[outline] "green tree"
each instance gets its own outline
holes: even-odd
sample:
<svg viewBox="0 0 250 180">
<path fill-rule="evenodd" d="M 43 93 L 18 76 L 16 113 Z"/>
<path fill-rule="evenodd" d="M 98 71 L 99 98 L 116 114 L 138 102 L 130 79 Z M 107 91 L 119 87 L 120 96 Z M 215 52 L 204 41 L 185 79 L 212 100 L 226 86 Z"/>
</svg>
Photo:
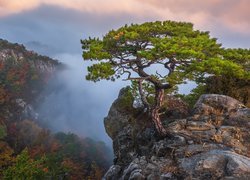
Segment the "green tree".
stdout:
<svg viewBox="0 0 250 180">
<path fill-rule="evenodd" d="M 24 149 L 21 154 L 17 156 L 15 164 L 4 171 L 4 179 L 9 180 L 32 180 L 36 179 L 37 180 L 41 179 L 45 179 L 46 175 L 47 168 L 44 166 L 45 160 L 44 158 L 41 158 L 37 160 L 31 159 L 29 156 L 27 149 Z"/>
<path fill-rule="evenodd" d="M 221 45 L 217 43 L 215 38 L 210 37 L 209 32 L 205 32 L 193 29 L 193 24 L 182 22 L 167 21 L 161 22 L 150 22 L 139 24 L 126 25 L 116 30 L 109 31 L 102 39 L 96 38 L 92 38 L 81 40 L 84 60 L 97 61 L 88 67 L 88 74 L 85 79 L 96 82 L 102 79 L 113 80 L 119 78 L 123 75 L 127 75 L 127 80 L 136 81 L 141 100 L 151 116 L 156 128 L 160 135 L 166 135 L 167 133 L 161 122 L 159 112 L 162 106 L 164 99 L 164 90 L 169 90 L 186 81 L 195 77 L 202 76 L 206 73 L 213 74 L 232 74 L 244 79 L 245 73 L 242 67 L 229 60 L 224 59 Z M 151 104 L 145 95 L 146 91 L 144 84 L 148 84 L 154 88 L 154 100 Z M 152 72 L 152 67 L 157 67 L 158 71 Z"/>
<path fill-rule="evenodd" d="M 1 140 L 7 136 L 6 126 L 5 125 L 1 125 L 0 123 L 0 140 Z"/>
<path fill-rule="evenodd" d="M 221 75 L 213 75 L 205 77 L 196 81 L 198 85 L 197 88 L 194 89 L 190 95 L 186 96 L 187 99 L 192 101 L 191 104 L 194 104 L 201 94 L 208 93 L 213 93 L 226 95 L 230 96 L 239 100 L 247 106 L 250 106 L 250 80 L 249 76 L 245 78 L 240 78 L 234 75 L 234 72 L 230 72 L 232 73 Z M 240 48 L 236 49 L 224 49 L 222 50 L 223 56 L 224 58 L 229 60 L 237 64 L 242 67 L 245 71 L 245 72 L 249 72 L 250 68 L 250 49 L 243 49 Z"/>
<path fill-rule="evenodd" d="M 13 153 L 14 153 L 13 151 L 6 142 L 0 140 L 0 179 L 2 178 L 4 170 L 6 169 L 13 164 L 14 160 Z"/>
</svg>

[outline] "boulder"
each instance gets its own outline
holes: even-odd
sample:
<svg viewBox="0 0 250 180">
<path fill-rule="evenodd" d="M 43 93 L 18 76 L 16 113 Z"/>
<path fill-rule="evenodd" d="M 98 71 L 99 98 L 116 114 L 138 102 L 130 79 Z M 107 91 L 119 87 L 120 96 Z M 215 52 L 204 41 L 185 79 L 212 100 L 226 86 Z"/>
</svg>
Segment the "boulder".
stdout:
<svg viewBox="0 0 250 180">
<path fill-rule="evenodd" d="M 115 112 L 120 115 L 116 116 L 112 110 L 108 120 L 106 118 L 106 123 L 109 122 L 117 121 L 115 125 L 105 126 L 106 130 L 110 131 L 110 126 L 115 129 L 110 133 L 113 140 L 113 146 L 116 159 L 113 166 L 105 175 L 103 179 L 116 179 L 121 180 L 130 179 L 150 179 L 154 180 L 159 179 L 198 179 L 250 179 L 250 117 L 250 110 L 237 100 L 227 96 L 212 94 L 207 94 L 201 96 L 194 107 L 193 112 L 188 118 L 182 115 L 178 116 L 170 116 L 174 119 L 169 122 L 168 117 L 164 117 L 163 121 L 167 121 L 169 123 L 163 123 L 170 135 L 166 137 L 158 137 L 153 125 L 141 128 L 136 127 L 127 117 L 134 118 L 134 121 L 139 121 L 146 124 L 147 120 L 142 118 L 138 120 L 137 118 L 127 111 L 120 109 Z M 113 104 L 111 108 L 118 108 Z"/>
<path fill-rule="evenodd" d="M 237 100 L 228 96 L 215 94 L 204 94 L 199 98 L 194 107 L 194 109 L 193 111 L 195 115 L 204 116 L 210 115 L 217 116 L 226 115 L 230 115 L 238 111 L 239 109 L 244 108 L 245 108 L 244 104 L 243 104 Z"/>
<path fill-rule="evenodd" d="M 200 153 L 189 158 L 184 158 L 179 160 L 180 162 L 180 167 L 190 178 L 203 179 L 216 179 L 220 178 L 241 179 L 250 179 L 250 158 L 243 156 L 231 151 L 219 150 L 211 150 L 211 151 Z"/>
</svg>

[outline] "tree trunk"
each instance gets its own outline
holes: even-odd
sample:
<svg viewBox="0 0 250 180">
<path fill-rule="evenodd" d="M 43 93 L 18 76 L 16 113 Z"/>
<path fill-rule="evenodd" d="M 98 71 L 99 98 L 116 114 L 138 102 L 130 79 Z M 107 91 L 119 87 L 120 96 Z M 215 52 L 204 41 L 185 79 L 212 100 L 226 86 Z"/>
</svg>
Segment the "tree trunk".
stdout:
<svg viewBox="0 0 250 180">
<path fill-rule="evenodd" d="M 161 136 L 165 136 L 167 133 L 166 129 L 163 127 L 160 117 L 159 112 L 164 100 L 164 89 L 162 89 L 156 88 L 155 91 L 156 91 L 155 94 L 155 103 L 151 111 L 151 116 L 155 126 L 158 132 Z"/>
</svg>

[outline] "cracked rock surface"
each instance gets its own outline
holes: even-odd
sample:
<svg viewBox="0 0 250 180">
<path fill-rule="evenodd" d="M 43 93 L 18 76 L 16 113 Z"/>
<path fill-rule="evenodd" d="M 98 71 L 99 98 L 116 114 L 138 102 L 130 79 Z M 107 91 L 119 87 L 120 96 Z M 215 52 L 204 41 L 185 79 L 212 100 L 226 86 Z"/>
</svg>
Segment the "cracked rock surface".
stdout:
<svg viewBox="0 0 250 180">
<path fill-rule="evenodd" d="M 180 179 L 250 179 L 250 110 L 237 100 L 227 96 L 214 94 L 206 94 L 201 96 L 194 107 L 192 113 L 188 113 L 182 102 L 182 109 L 176 107 L 176 111 L 172 106 L 170 111 L 174 111 L 176 118 L 169 121 L 166 115 L 163 120 L 165 127 L 171 135 L 170 137 L 159 137 L 150 121 L 145 116 L 134 113 L 123 112 L 117 105 L 123 93 L 119 93 L 121 94 L 112 106 L 108 115 L 105 119 L 105 124 L 106 130 L 113 141 L 113 147 L 115 156 L 114 165 L 110 167 L 104 178 L 108 180 L 142 180 L 147 179 L 151 180 Z M 175 112 L 185 112 L 179 115 Z"/>
</svg>

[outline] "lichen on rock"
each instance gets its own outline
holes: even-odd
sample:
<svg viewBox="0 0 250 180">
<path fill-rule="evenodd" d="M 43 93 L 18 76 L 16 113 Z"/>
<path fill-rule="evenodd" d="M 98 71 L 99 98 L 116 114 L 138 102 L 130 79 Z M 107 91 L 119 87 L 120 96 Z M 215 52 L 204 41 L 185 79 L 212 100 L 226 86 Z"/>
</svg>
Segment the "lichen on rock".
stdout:
<svg viewBox="0 0 250 180">
<path fill-rule="evenodd" d="M 250 126 L 250 109 L 245 107 L 242 103 L 228 96 L 213 94 L 202 95 L 197 102 L 194 107 L 191 114 L 185 113 L 179 116 L 176 114 L 170 122 L 166 114 L 162 119 L 166 128 L 171 135 L 167 137 L 162 138 L 158 136 L 152 124 L 145 114 L 131 113 L 117 109 L 117 105 L 122 97 L 122 93 L 112 106 L 108 115 L 105 119 L 105 127 L 107 132 L 113 141 L 113 146 L 115 157 L 114 164 L 103 178 L 108 180 L 123 179 L 184 179 L 250 179 L 250 134 L 249 130 Z M 173 109 L 170 110 L 178 112 Z"/>
</svg>

